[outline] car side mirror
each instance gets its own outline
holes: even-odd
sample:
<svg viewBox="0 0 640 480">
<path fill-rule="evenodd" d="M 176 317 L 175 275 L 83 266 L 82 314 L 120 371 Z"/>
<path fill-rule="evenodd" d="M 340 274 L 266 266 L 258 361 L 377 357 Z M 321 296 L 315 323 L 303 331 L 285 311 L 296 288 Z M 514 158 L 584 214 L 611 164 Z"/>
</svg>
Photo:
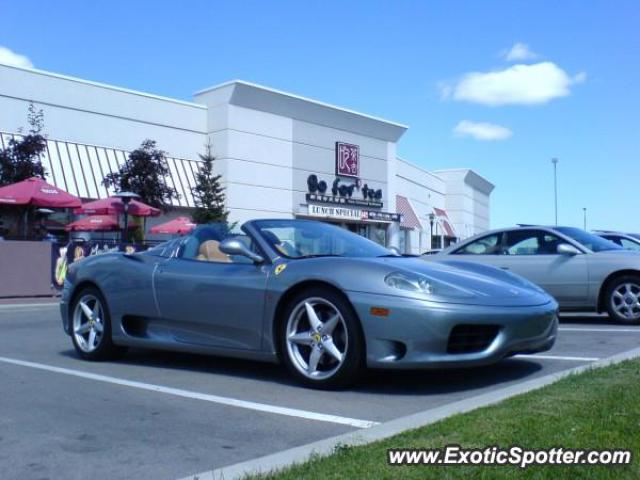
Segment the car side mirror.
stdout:
<svg viewBox="0 0 640 480">
<path fill-rule="evenodd" d="M 579 254 L 580 252 L 576 247 L 570 244 L 566 243 L 560 243 L 557 247 L 557 253 L 559 254 L 571 256 Z"/>
<path fill-rule="evenodd" d="M 248 248 L 242 241 L 235 239 L 226 239 L 220 243 L 219 248 L 220 251 L 228 255 L 237 255 L 246 257 L 250 259 L 255 263 L 262 263 L 265 259 L 260 255 L 255 253 Z"/>
<path fill-rule="evenodd" d="M 399 248 L 395 246 L 391 246 L 387 248 L 394 254 L 400 256 L 402 256 L 402 254 L 399 249 Z"/>
</svg>

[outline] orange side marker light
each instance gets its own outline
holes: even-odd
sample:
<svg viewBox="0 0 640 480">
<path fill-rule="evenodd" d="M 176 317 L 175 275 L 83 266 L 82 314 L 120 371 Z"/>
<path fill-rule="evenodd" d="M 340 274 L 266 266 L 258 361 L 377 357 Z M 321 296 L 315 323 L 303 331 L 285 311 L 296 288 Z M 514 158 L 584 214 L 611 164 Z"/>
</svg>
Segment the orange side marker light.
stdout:
<svg viewBox="0 0 640 480">
<path fill-rule="evenodd" d="M 374 316 L 384 317 L 388 317 L 390 312 L 390 310 L 386 308 L 378 307 L 371 307 L 370 310 L 370 314 Z"/>
</svg>

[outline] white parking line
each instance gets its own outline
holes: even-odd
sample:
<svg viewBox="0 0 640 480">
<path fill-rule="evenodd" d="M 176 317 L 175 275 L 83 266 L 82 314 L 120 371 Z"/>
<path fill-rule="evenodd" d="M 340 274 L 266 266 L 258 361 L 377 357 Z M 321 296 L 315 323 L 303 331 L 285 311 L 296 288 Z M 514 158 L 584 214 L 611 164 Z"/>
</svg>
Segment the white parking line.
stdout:
<svg viewBox="0 0 640 480">
<path fill-rule="evenodd" d="M 516 358 L 541 359 L 555 360 L 576 361 L 580 361 L 591 362 L 600 360 L 600 357 L 588 357 L 566 356 L 544 355 L 533 354 L 531 355 L 515 355 Z"/>
<path fill-rule="evenodd" d="M 0 357 L 0 362 L 52 372 L 123 386 L 172 395 L 180 397 L 205 401 L 213 403 L 263 412 L 306 419 L 351 426 L 357 428 L 369 428 L 380 423 L 375 422 L 308 411 L 276 406 L 197 392 L 163 386 L 127 380 L 109 376 L 79 371 L 37 363 L 4 357 Z"/>
<path fill-rule="evenodd" d="M 584 332 L 596 332 L 611 333 L 615 332 L 632 333 L 640 333 L 640 328 L 590 328 L 568 327 L 560 327 L 559 330 L 561 331 Z"/>
<path fill-rule="evenodd" d="M 0 311 L 13 310 L 38 309 L 45 307 L 54 307 L 59 308 L 59 302 L 52 302 L 50 303 L 45 303 L 23 304 L 0 304 Z"/>
</svg>

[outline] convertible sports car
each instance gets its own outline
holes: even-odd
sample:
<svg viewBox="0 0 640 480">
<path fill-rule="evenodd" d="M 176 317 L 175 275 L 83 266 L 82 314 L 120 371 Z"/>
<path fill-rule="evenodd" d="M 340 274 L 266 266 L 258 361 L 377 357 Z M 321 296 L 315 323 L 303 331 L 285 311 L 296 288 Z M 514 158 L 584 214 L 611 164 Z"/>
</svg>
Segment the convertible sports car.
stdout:
<svg viewBox="0 0 640 480">
<path fill-rule="evenodd" d="M 548 295 L 528 281 L 499 269 L 458 261 L 429 264 L 417 258 L 402 257 L 362 237 L 324 223 L 302 220 L 256 220 L 245 223 L 240 234 L 230 234 L 218 225 L 201 226 L 187 237 L 176 239 L 142 253 L 108 253 L 87 258 L 70 267 L 63 290 L 61 311 L 64 328 L 82 359 L 95 360 L 111 358 L 123 352 L 126 347 L 145 347 L 204 353 L 270 361 L 282 361 L 296 378 L 309 386 L 334 387 L 349 384 L 365 366 L 378 368 L 457 367 L 490 364 L 510 355 L 548 350 L 555 343 L 558 304 Z"/>
</svg>

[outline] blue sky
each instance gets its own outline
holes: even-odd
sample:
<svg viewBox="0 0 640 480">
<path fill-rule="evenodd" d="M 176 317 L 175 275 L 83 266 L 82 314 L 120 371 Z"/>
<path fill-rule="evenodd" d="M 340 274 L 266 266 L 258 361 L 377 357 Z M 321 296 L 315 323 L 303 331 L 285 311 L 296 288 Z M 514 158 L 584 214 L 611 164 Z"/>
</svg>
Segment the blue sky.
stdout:
<svg viewBox="0 0 640 480">
<path fill-rule="evenodd" d="M 559 223 L 582 226 L 582 207 L 588 207 L 588 227 L 640 231 L 635 209 L 640 171 L 640 1 L 439 2 L 377 1 L 356 2 L 320 1 L 263 2 L 163 1 L 107 2 L 0 0 L 0 45 L 26 57 L 37 68 L 162 95 L 190 100 L 194 91 L 232 79 L 239 78 L 401 122 L 411 127 L 399 143 L 399 155 L 428 169 L 471 167 L 497 185 L 492 198 L 492 226 L 553 222 L 553 176 L 550 158 L 559 157 Z"/>
</svg>

